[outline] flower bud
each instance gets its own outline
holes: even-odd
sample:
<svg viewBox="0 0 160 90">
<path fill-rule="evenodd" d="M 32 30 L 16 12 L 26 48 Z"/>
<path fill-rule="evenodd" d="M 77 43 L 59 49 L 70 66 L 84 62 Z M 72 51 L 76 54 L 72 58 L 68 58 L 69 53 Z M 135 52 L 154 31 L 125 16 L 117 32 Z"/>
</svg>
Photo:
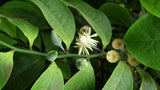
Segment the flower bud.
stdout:
<svg viewBox="0 0 160 90">
<path fill-rule="evenodd" d="M 109 51 L 108 51 L 106 55 L 106 60 L 107 58 L 108 62 L 113 63 L 117 62 L 120 58 L 120 56 L 119 52 L 118 52 L 115 50 L 111 50 Z"/>
<path fill-rule="evenodd" d="M 80 70 L 84 70 L 88 67 L 88 63 L 86 59 L 84 58 L 79 58 L 76 62 L 76 67 Z"/>
<path fill-rule="evenodd" d="M 86 25 L 87 26 L 83 26 L 80 30 L 79 33 L 82 34 L 86 33 L 86 34 L 90 35 L 91 33 L 91 27 L 90 27 Z"/>
<path fill-rule="evenodd" d="M 129 64 L 133 66 L 137 66 L 139 63 L 134 57 L 130 55 L 130 57 L 129 55 L 127 60 Z"/>
<path fill-rule="evenodd" d="M 112 46 L 114 49 L 118 49 L 117 50 L 122 48 L 124 43 L 123 44 L 123 40 L 119 38 L 115 39 L 112 41 Z"/>
</svg>

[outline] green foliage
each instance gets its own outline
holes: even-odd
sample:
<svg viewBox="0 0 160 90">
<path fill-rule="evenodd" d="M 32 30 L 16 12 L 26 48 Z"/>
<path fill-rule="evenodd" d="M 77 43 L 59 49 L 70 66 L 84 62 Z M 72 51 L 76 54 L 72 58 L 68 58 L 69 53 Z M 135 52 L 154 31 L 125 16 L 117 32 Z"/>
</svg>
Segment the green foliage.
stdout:
<svg viewBox="0 0 160 90">
<path fill-rule="evenodd" d="M 155 69 L 160 70 L 160 63 L 156 63 L 159 62 L 159 55 L 158 53 L 160 53 L 159 47 L 159 43 L 160 29 L 160 19 L 159 19 L 156 17 L 149 14 L 147 14 L 139 19 L 131 26 L 126 34 L 124 39 L 125 43 L 126 46 L 128 50 L 137 60 L 145 65 Z"/>
<path fill-rule="evenodd" d="M 17 43 L 17 41 L 2 33 L 0 33 L 0 41 L 6 42 L 7 43 L 11 45 L 13 45 Z M 5 48 L 7 48 L 5 46 L 1 45 L 0 44 L 0 49 Z"/>
<path fill-rule="evenodd" d="M 133 90 L 133 80 L 132 73 L 130 69 L 127 64 L 126 64 L 122 61 L 120 62 L 119 63 L 113 72 L 111 76 L 105 85 L 102 90 L 123 90 L 121 89 L 126 90 Z"/>
<path fill-rule="evenodd" d="M 0 55 L 0 59 L 1 57 L 0 62 L 0 68 L 1 66 L 0 71 L 0 89 L 2 89 L 6 83 L 9 78 L 10 75 L 12 71 L 13 65 L 13 53 L 15 52 L 11 51 L 10 52 L 2 53 L 1 51 Z"/>
<path fill-rule="evenodd" d="M 23 90 L 27 89 L 30 85 L 32 85 L 35 80 L 36 80 L 43 70 L 45 65 L 45 58 L 41 56 L 32 55 L 28 54 L 19 53 L 15 53 L 14 56 L 14 65 L 13 70 L 9 79 L 7 83 L 4 88 L 6 90 Z"/>
<path fill-rule="evenodd" d="M 62 72 L 64 79 L 70 79 L 71 77 L 71 69 L 67 62 L 65 61 L 67 60 L 60 60 L 62 61 L 58 60 L 60 61 L 56 61 L 57 66 L 59 67 Z"/>
<path fill-rule="evenodd" d="M 78 72 L 73 76 L 72 77 L 69 81 L 67 81 L 64 87 L 64 90 L 94 90 L 95 88 L 95 84 L 94 71 L 89 61 L 88 63 L 88 67 L 84 70 L 82 70 Z"/>
<path fill-rule="evenodd" d="M 102 5 L 99 9 L 103 12 L 104 12 L 107 17 L 108 17 L 112 24 L 116 24 L 123 25 L 127 27 L 128 27 L 132 24 L 132 20 L 130 15 L 127 9 L 117 4 L 113 3 L 109 3 Z"/>
<path fill-rule="evenodd" d="M 137 68 L 137 70 L 140 75 L 142 79 L 142 84 L 141 82 L 140 90 L 157 90 L 157 87 L 155 82 L 150 75 L 146 72 L 139 68 Z"/>
<path fill-rule="evenodd" d="M 72 39 L 73 40 L 75 32 L 75 24 L 73 16 L 68 8 L 59 0 L 31 0 L 40 8 L 44 15 L 50 25 L 55 31 L 62 39 L 66 45 L 67 49 L 69 49 Z M 47 2 L 49 3 L 46 3 Z"/>
<path fill-rule="evenodd" d="M 96 0 L 0 0 L 0 90 L 140 90 L 159 90 L 160 80 L 160 60 L 159 56 L 160 52 L 159 47 L 160 49 L 160 0 L 140 0 L 140 4 L 138 0 L 104 0 L 100 1 Z M 107 53 L 114 50 L 116 54 Z M 115 58 L 118 62 L 107 62 L 114 60 Z"/>
<path fill-rule="evenodd" d="M 56 63 L 53 61 L 46 71 L 40 76 L 33 86 L 31 90 L 36 90 L 40 89 L 47 90 L 54 90 L 52 89 L 59 90 L 63 90 L 64 83 L 62 74 L 61 70 L 57 67 Z"/>
<path fill-rule="evenodd" d="M 156 16 L 160 18 L 160 11 L 159 13 L 160 7 L 160 1 L 158 0 L 148 0 L 150 1 L 146 0 L 140 0 L 140 1 L 142 5 L 147 11 Z"/>
<path fill-rule="evenodd" d="M 34 26 L 28 22 L 24 20 L 19 19 L 7 18 L 8 20 L 19 28 L 20 28 L 20 29 L 23 33 L 28 39 L 29 40 L 29 44 L 30 48 L 32 48 L 34 41 L 38 35 L 38 31 L 39 31 L 37 27 Z"/>
<path fill-rule="evenodd" d="M 0 29 L 4 32 L 6 32 L 9 36 L 14 37 L 16 37 L 16 26 L 10 23 L 7 19 L 3 18 L 0 18 L 1 22 L 0 20 Z"/>
<path fill-rule="evenodd" d="M 10 2 L 6 2 L 1 8 L 1 14 L 5 16 L 13 18 L 17 18 L 25 20 L 38 27 L 39 27 L 40 31 L 42 29 L 48 29 L 48 25 L 42 14 L 36 6 L 36 5 L 29 3 L 23 2 L 25 1 L 8 1 Z"/>
<path fill-rule="evenodd" d="M 105 48 L 108 44 L 111 38 L 112 31 L 111 33 L 111 27 L 110 23 L 108 19 L 104 14 L 105 13 L 103 13 L 99 11 L 94 9 L 90 6 L 84 2 L 83 2 L 80 0 L 65 0 L 66 5 L 67 5 L 74 8 L 79 12 L 82 14 L 82 15 L 92 27 L 102 40 L 103 45 L 103 49 L 105 49 Z"/>
</svg>

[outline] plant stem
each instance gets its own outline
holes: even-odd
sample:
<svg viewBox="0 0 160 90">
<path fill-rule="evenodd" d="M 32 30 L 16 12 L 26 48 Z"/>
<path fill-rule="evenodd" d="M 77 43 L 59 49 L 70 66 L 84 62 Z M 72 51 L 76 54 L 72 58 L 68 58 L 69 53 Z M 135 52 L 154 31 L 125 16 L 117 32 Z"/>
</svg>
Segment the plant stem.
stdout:
<svg viewBox="0 0 160 90">
<path fill-rule="evenodd" d="M 86 55 L 82 55 L 74 54 L 60 55 L 56 58 L 58 59 L 63 58 L 73 57 L 84 58 L 89 58 L 89 59 L 98 57 L 106 55 L 106 53 L 104 52 L 102 53 L 96 54 Z"/>
<path fill-rule="evenodd" d="M 6 43 L 2 41 L 0 41 L 0 45 L 1 44 L 9 48 L 14 50 L 15 52 L 19 52 L 24 53 L 38 55 L 43 56 L 47 56 L 47 54 L 45 53 L 43 53 L 35 51 L 28 50 L 17 48 Z"/>
<path fill-rule="evenodd" d="M 22 49 L 18 48 L 17 48 L 6 43 L 2 41 L 0 41 L 0 45 L 1 44 L 9 48 L 15 50 L 13 51 L 18 52 L 30 54 L 43 56 L 47 56 L 47 53 L 43 53 L 35 51 Z M 72 57 L 85 58 L 89 58 L 89 59 L 98 57 L 106 55 L 106 52 L 102 52 L 102 53 L 88 55 L 84 55 L 72 54 L 59 55 L 57 58 L 57 59 L 64 58 Z"/>
</svg>

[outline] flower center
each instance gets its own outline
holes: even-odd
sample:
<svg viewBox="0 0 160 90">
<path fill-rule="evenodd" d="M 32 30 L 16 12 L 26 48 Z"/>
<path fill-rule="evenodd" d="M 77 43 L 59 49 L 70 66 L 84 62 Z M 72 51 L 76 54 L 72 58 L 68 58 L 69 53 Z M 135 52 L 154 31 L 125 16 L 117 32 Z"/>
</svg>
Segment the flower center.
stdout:
<svg viewBox="0 0 160 90">
<path fill-rule="evenodd" d="M 84 44 L 87 43 L 87 37 L 85 36 L 83 36 L 80 38 L 80 42 Z"/>
</svg>

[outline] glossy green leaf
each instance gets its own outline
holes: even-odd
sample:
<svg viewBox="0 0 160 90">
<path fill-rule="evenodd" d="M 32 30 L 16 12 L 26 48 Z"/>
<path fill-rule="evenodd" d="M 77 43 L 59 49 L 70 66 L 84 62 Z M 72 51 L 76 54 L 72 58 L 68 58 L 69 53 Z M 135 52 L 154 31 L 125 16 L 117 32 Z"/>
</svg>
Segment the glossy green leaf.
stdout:
<svg viewBox="0 0 160 90">
<path fill-rule="evenodd" d="M 160 19 L 152 15 L 148 14 L 147 14 L 137 20 L 129 29 L 124 38 L 125 44 L 127 48 L 127 49 L 131 54 L 133 56 L 140 62 L 143 64 L 152 68 L 160 70 L 160 63 L 159 57 L 160 49 Z"/>
<path fill-rule="evenodd" d="M 45 90 L 63 90 L 64 85 L 63 76 L 61 71 L 57 66 L 55 62 L 53 61 L 50 66 L 49 66 L 45 72 L 43 72 L 43 73 L 34 84 L 31 90 L 40 90 L 38 89 Z"/>
<path fill-rule="evenodd" d="M 17 41 L 2 33 L 0 33 L 0 41 L 2 41 L 10 45 L 13 45 L 17 43 Z M 5 48 L 6 48 L 6 47 L 0 44 L 0 49 Z"/>
<path fill-rule="evenodd" d="M 20 28 L 20 29 L 27 38 L 28 38 L 29 42 L 30 46 L 29 44 L 30 48 L 33 46 L 34 41 L 38 35 L 38 28 L 34 26 L 30 23 L 24 20 L 20 19 L 18 19 L 8 18 L 8 20 L 19 28 Z"/>
<path fill-rule="evenodd" d="M 71 13 L 71 11 L 63 4 L 61 0 L 30 0 L 32 1 L 40 8 L 44 15 L 46 19 L 50 25 L 54 30 L 62 39 L 66 45 L 67 49 L 69 49 L 71 43 L 74 37 L 75 33 L 75 24 L 73 16 Z"/>
<path fill-rule="evenodd" d="M 57 60 L 56 62 L 57 66 L 61 69 L 64 79 L 69 79 L 71 76 L 71 69 L 68 63 L 66 62 L 64 61 L 66 60 Z"/>
<path fill-rule="evenodd" d="M 150 75 L 146 72 L 139 68 L 137 68 L 137 70 L 140 75 L 142 79 L 142 82 L 139 90 L 157 90 L 157 87 L 155 82 Z"/>
<path fill-rule="evenodd" d="M 160 0 L 140 0 L 140 2 L 145 9 L 152 14 L 160 18 L 160 11 L 159 13 L 160 9 Z"/>
<path fill-rule="evenodd" d="M 3 53 L 5 52 L 0 52 L 0 90 L 3 88 L 9 78 L 12 71 L 13 65 L 13 56 L 14 52 L 12 51 L 8 52 Z"/>
<path fill-rule="evenodd" d="M 47 29 L 49 28 L 49 26 L 43 15 L 40 11 L 38 7 L 35 7 L 37 6 L 33 4 L 28 2 L 20 1 L 9 1 L 5 3 L 2 7 L 2 11 L 0 13 L 1 14 L 8 17 L 21 19 L 25 20 L 29 22 L 35 26 L 39 27 L 40 30 Z"/>
<path fill-rule="evenodd" d="M 14 65 L 12 73 L 8 81 L 4 87 L 3 89 L 6 90 L 25 90 L 30 87 L 33 83 L 38 77 L 42 72 L 44 70 L 45 64 L 45 57 L 43 57 L 35 55 L 27 54 L 19 53 L 15 53 L 14 56 Z"/>
<path fill-rule="evenodd" d="M 94 71 L 90 63 L 88 62 L 89 65 L 88 66 L 85 70 L 82 70 L 78 72 L 68 81 L 67 82 L 64 87 L 64 90 L 94 90 L 95 88 L 95 80 Z"/>
<path fill-rule="evenodd" d="M 58 56 L 58 52 L 54 50 L 50 51 L 49 51 L 47 55 L 47 59 L 50 61 L 54 61 L 57 57 Z"/>
<path fill-rule="evenodd" d="M 6 33 L 10 36 L 12 37 L 16 37 L 16 26 L 10 23 L 7 19 L 4 18 L 0 18 L 1 19 L 0 24 L 0 30 L 1 30 Z"/>
<path fill-rule="evenodd" d="M 123 7 L 118 4 L 112 3 L 108 3 L 103 5 L 100 7 L 100 9 L 101 11 L 105 13 L 105 14 L 109 19 L 111 22 L 111 23 L 116 24 L 123 25 L 128 27 L 132 24 L 132 20 L 128 10 L 127 9 Z"/>
<path fill-rule="evenodd" d="M 65 0 L 65 2 L 64 0 L 65 4 L 69 6 L 74 8 L 79 11 L 82 15 L 92 27 L 99 36 L 101 38 L 103 45 L 103 49 L 105 49 L 105 48 L 108 44 L 110 41 L 112 32 L 111 27 L 111 25 L 108 19 L 105 15 L 105 14 L 100 11 L 97 10 L 93 8 L 86 3 L 80 0 Z"/>
<path fill-rule="evenodd" d="M 120 61 L 114 70 L 111 76 L 105 85 L 102 90 L 133 90 L 133 80 L 132 73 L 130 69 L 126 63 L 122 61 Z"/>
</svg>

